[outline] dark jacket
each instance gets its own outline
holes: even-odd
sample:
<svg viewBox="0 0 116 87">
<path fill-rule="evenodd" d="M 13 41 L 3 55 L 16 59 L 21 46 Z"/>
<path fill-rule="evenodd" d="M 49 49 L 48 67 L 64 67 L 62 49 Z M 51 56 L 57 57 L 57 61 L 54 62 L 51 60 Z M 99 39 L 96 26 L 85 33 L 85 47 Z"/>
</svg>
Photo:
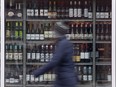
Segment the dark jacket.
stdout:
<svg viewBox="0 0 116 87">
<path fill-rule="evenodd" d="M 57 43 L 56 46 L 55 52 L 52 59 L 49 63 L 42 67 L 38 69 L 33 72 L 34 76 L 36 77 L 43 74 L 48 71 L 54 68 L 56 68 L 55 70 L 56 76 L 56 80 L 54 86 L 55 87 L 75 87 L 76 81 L 76 77 L 74 69 L 74 64 L 72 60 L 73 52 L 73 47 L 71 43 L 67 40 L 66 41 L 66 37 L 62 37 L 60 38 L 59 38 Z"/>
</svg>

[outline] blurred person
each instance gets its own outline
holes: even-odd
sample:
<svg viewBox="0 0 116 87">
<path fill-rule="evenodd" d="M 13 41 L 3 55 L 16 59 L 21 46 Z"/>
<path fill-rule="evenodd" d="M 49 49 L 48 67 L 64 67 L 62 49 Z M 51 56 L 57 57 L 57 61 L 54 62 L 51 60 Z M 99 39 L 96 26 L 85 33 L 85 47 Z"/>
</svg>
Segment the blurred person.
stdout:
<svg viewBox="0 0 116 87">
<path fill-rule="evenodd" d="M 73 52 L 73 46 L 70 42 L 70 41 L 67 40 L 65 36 L 66 33 L 69 28 L 67 25 L 62 22 L 56 22 L 54 28 L 54 30 L 57 40 L 55 51 L 53 55 L 53 57 L 51 61 L 47 64 L 43 66 L 42 67 L 37 69 L 32 72 L 32 74 L 36 77 L 37 77 L 54 68 L 55 68 L 56 79 L 54 85 L 54 87 L 76 87 L 77 82 L 76 81 L 76 75 L 74 69 L 74 64 L 72 60 Z"/>
</svg>

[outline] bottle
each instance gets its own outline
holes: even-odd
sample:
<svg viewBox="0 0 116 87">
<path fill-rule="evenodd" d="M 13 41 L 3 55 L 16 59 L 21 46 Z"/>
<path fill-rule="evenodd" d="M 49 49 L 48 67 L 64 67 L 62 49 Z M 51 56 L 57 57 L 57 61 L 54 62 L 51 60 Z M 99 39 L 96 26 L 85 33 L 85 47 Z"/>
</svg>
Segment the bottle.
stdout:
<svg viewBox="0 0 116 87">
<path fill-rule="evenodd" d="M 37 42 L 40 38 L 40 33 L 39 24 L 36 24 L 35 29 L 35 40 L 37 40 Z"/>
<path fill-rule="evenodd" d="M 75 34 L 75 39 L 78 40 L 79 40 L 79 24 L 76 24 L 75 29 L 76 33 Z"/>
<path fill-rule="evenodd" d="M 40 40 L 44 40 L 45 39 L 44 34 L 44 28 L 43 24 L 41 24 L 40 35 Z"/>
<path fill-rule="evenodd" d="M 102 4 L 100 14 L 100 18 L 104 18 L 105 16 L 104 12 L 105 14 L 104 7 Z"/>
<path fill-rule="evenodd" d="M 44 18 L 48 18 L 48 3 L 49 2 L 45 1 L 43 2 L 44 6 L 43 11 L 44 9 L 43 15 L 44 13 Z"/>
<path fill-rule="evenodd" d="M 53 45 L 51 43 L 49 46 L 49 60 L 50 62 L 53 57 Z"/>
<path fill-rule="evenodd" d="M 100 9 L 99 5 L 97 5 L 96 10 L 96 18 L 100 18 Z"/>
<path fill-rule="evenodd" d="M 92 81 L 93 77 L 92 76 L 92 66 L 88 66 L 88 81 Z"/>
<path fill-rule="evenodd" d="M 39 10 L 40 14 L 40 18 L 43 18 L 44 16 L 44 10 L 43 5 L 43 1 L 40 1 L 40 12 Z"/>
<path fill-rule="evenodd" d="M 83 66 L 83 81 L 87 81 L 88 80 L 87 77 L 87 66 Z"/>
<path fill-rule="evenodd" d="M 74 24 L 71 24 L 71 26 L 70 30 L 71 28 L 70 39 L 74 40 L 75 39 L 74 28 Z"/>
<path fill-rule="evenodd" d="M 51 23 L 48 23 L 48 31 L 49 29 L 48 34 L 49 37 L 47 38 L 52 39 L 53 38 L 53 34 L 52 25 Z"/>
<path fill-rule="evenodd" d="M 69 18 L 72 18 L 74 14 L 73 13 L 74 11 L 73 6 L 73 2 L 71 0 L 69 6 L 70 6 L 69 9 Z"/>
<path fill-rule="evenodd" d="M 27 66 L 26 75 L 26 81 L 28 85 L 30 83 L 30 79 L 29 68 Z"/>
<path fill-rule="evenodd" d="M 33 23 L 32 22 L 30 23 L 31 27 L 31 40 L 35 40 L 35 28 Z"/>
<path fill-rule="evenodd" d="M 15 73 L 15 78 L 14 76 L 15 79 L 14 81 L 17 85 L 19 82 L 19 76 L 17 70 Z"/>
<path fill-rule="evenodd" d="M 14 76 L 13 67 L 10 74 L 10 84 L 14 84 L 15 82 Z"/>
<path fill-rule="evenodd" d="M 53 18 L 56 18 L 57 14 L 56 3 L 56 1 L 54 0 L 53 3 L 53 13 L 52 11 Z"/>
<path fill-rule="evenodd" d="M 92 24 L 90 22 L 88 29 L 89 27 L 88 39 L 91 40 L 93 39 L 92 27 Z"/>
<path fill-rule="evenodd" d="M 66 15 L 65 17 L 65 6 L 64 8 L 65 5 L 63 1 L 61 3 L 61 17 L 59 18 L 64 19 L 65 19 Z"/>
<path fill-rule="evenodd" d="M 5 58 L 7 62 L 9 59 L 9 44 L 6 44 L 5 47 Z"/>
<path fill-rule="evenodd" d="M 31 40 L 31 25 L 29 21 L 27 25 L 26 36 L 26 40 Z"/>
<path fill-rule="evenodd" d="M 18 32 L 19 26 L 18 22 L 15 22 L 15 40 L 18 40 L 19 36 L 19 30 Z"/>
<path fill-rule="evenodd" d="M 101 23 L 101 31 L 100 36 L 100 40 L 104 40 L 104 25 L 105 24 Z"/>
<path fill-rule="evenodd" d="M 27 62 L 31 62 L 31 49 L 30 45 L 27 45 L 26 51 L 27 55 L 26 53 L 27 58 Z"/>
<path fill-rule="evenodd" d="M 31 4 L 29 2 L 27 5 L 27 11 L 26 9 L 27 14 L 27 18 L 31 16 Z"/>
<path fill-rule="evenodd" d="M 36 44 L 35 44 L 32 49 L 31 53 L 32 57 L 32 62 L 35 62 L 36 60 L 36 53 L 35 48 L 36 50 Z"/>
<path fill-rule="evenodd" d="M 74 1 L 74 18 L 77 18 L 78 16 L 77 4 L 77 1 Z"/>
<path fill-rule="evenodd" d="M 10 36 L 10 40 L 15 40 L 15 26 L 14 28 L 15 24 L 14 23 L 16 22 L 11 22 L 11 30 L 10 34 L 11 32 Z"/>
<path fill-rule="evenodd" d="M 84 44 L 81 44 L 81 48 L 80 52 L 81 50 L 80 54 L 81 62 L 84 62 L 85 56 L 84 48 L 85 48 Z"/>
<path fill-rule="evenodd" d="M 9 9 L 7 13 L 7 16 L 11 18 L 12 16 L 13 18 L 15 14 L 14 11 L 13 6 L 13 2 L 14 1 L 10 0 L 9 5 Z"/>
<path fill-rule="evenodd" d="M 76 44 L 76 51 L 75 49 L 76 53 L 76 57 L 75 62 L 80 62 L 81 58 L 80 60 L 80 45 L 78 44 Z"/>
<path fill-rule="evenodd" d="M 85 8 L 84 6 L 84 18 L 88 18 L 88 6 L 86 5 L 88 5 L 87 1 L 84 2 L 85 6 L 84 4 Z"/>
<path fill-rule="evenodd" d="M 40 52 L 41 57 L 40 62 L 45 62 L 45 48 L 43 44 L 41 46 L 41 54 Z"/>
<path fill-rule="evenodd" d="M 46 44 L 45 47 L 45 62 L 49 62 L 50 60 L 49 49 L 49 45 Z"/>
<path fill-rule="evenodd" d="M 78 67 L 78 77 L 79 81 L 82 81 L 82 66 L 78 66 L 77 69 Z"/>
<path fill-rule="evenodd" d="M 105 17 L 103 18 L 109 18 L 109 8 L 106 4 L 105 9 L 105 14 L 104 12 Z"/>
<path fill-rule="evenodd" d="M 13 53 L 13 57 L 15 58 L 12 58 L 16 61 L 18 61 L 19 58 L 17 57 L 19 57 L 18 52 L 18 47 L 15 43 L 13 50 L 14 50 Z"/>
<path fill-rule="evenodd" d="M 79 36 L 82 41 L 84 39 L 83 28 L 83 23 L 81 23 L 80 28 L 80 35 Z"/>
<path fill-rule="evenodd" d="M 48 11 L 48 18 L 52 18 L 52 4 L 50 0 L 49 0 L 49 4 Z"/>
<path fill-rule="evenodd" d="M 105 40 L 110 40 L 109 34 L 108 23 L 105 23 L 106 28 L 105 26 L 106 29 L 105 32 Z"/>
<path fill-rule="evenodd" d="M 18 10 L 16 14 L 16 15 L 18 18 L 22 18 L 23 15 L 21 7 L 21 3 L 18 3 Z"/>
<path fill-rule="evenodd" d="M 109 22 L 108 24 L 109 28 L 108 26 L 109 34 L 109 39 L 110 41 L 112 37 L 111 34 L 111 22 Z"/>
<path fill-rule="evenodd" d="M 89 1 L 89 5 L 88 12 L 88 18 L 93 18 L 92 7 L 91 1 Z"/>
<path fill-rule="evenodd" d="M 38 18 L 39 16 L 39 9 L 37 5 L 38 2 L 36 1 L 34 4 L 34 14 L 35 18 Z"/>
<path fill-rule="evenodd" d="M 12 44 L 8 45 L 10 46 L 8 55 L 9 57 L 9 62 L 13 61 L 13 45 Z"/>
<path fill-rule="evenodd" d="M 11 38 L 10 39 L 11 33 L 11 27 L 10 22 L 6 22 L 6 40 L 10 40 Z"/>
<path fill-rule="evenodd" d="M 96 58 L 97 62 L 98 61 L 100 57 L 99 50 L 98 51 L 99 47 L 97 43 L 96 48 L 96 53 L 95 51 Z"/>
<path fill-rule="evenodd" d="M 88 23 L 86 23 L 84 29 L 83 39 L 86 40 L 90 39 L 89 38 L 88 30 L 87 26 L 88 28 Z"/>
<path fill-rule="evenodd" d="M 30 7 L 31 5 L 30 12 L 30 17 L 33 18 L 34 16 L 34 2 L 29 3 L 31 4 Z"/>
<path fill-rule="evenodd" d="M 107 79 L 110 83 L 112 80 L 111 69 L 109 66 L 107 77 Z"/>
<path fill-rule="evenodd" d="M 78 12 L 78 18 L 81 18 L 82 16 L 82 10 L 81 5 L 81 1 L 78 1 L 78 5 L 77 12 L 78 10 L 77 14 Z"/>
<path fill-rule="evenodd" d="M 23 40 L 23 24 L 20 20 L 19 25 L 19 40 Z"/>
<path fill-rule="evenodd" d="M 23 46 L 21 45 L 20 44 L 18 50 L 18 54 L 19 60 L 18 58 L 19 62 L 22 62 L 23 58 Z"/>
<path fill-rule="evenodd" d="M 48 29 L 47 23 L 44 23 L 44 35 L 45 39 L 48 39 L 49 36 L 48 32 L 49 34 Z"/>
<path fill-rule="evenodd" d="M 85 59 L 83 59 L 87 62 L 90 62 L 90 54 L 88 44 L 86 42 L 85 47 L 85 51 L 84 55 Z"/>
<path fill-rule="evenodd" d="M 37 46 L 37 44 L 35 48 L 36 48 L 36 55 L 35 53 L 36 57 L 36 61 L 40 61 L 40 45 Z"/>
<path fill-rule="evenodd" d="M 96 33 L 96 40 L 100 40 L 100 24 L 98 22 L 96 25 L 96 30 L 97 28 Z"/>
</svg>

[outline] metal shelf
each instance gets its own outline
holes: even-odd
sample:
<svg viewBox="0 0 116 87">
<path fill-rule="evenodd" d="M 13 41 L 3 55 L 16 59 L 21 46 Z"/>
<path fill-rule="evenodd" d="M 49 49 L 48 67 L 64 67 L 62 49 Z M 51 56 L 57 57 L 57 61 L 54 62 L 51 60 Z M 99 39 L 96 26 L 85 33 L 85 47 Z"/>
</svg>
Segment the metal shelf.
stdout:
<svg viewBox="0 0 116 87">
<path fill-rule="evenodd" d="M 17 19 L 13 18 L 15 19 L 6 19 L 6 21 L 23 21 L 23 19 Z"/>
<path fill-rule="evenodd" d="M 92 19 L 26 19 L 26 21 L 84 21 L 82 22 L 87 21 L 93 22 L 92 21 Z"/>
<path fill-rule="evenodd" d="M 24 44 L 24 42 L 22 41 L 5 41 L 6 44 L 11 44 L 9 43 L 16 44 L 14 43 L 20 44 Z"/>
<path fill-rule="evenodd" d="M 23 85 L 15 84 L 8 84 L 4 85 L 7 86 L 10 87 L 8 86 L 13 87 L 23 87 Z"/>
<path fill-rule="evenodd" d="M 111 62 L 96 62 L 96 65 L 111 65 Z"/>
<path fill-rule="evenodd" d="M 92 65 L 94 63 L 90 62 L 88 63 L 75 63 L 75 65 Z"/>
<path fill-rule="evenodd" d="M 100 22 L 104 21 L 102 22 L 106 21 L 104 22 L 110 21 L 108 22 L 113 21 L 109 18 L 105 18 L 107 19 L 96 19 L 96 21 L 102 21 Z"/>
<path fill-rule="evenodd" d="M 96 43 L 111 43 L 111 41 L 96 41 Z"/>
<path fill-rule="evenodd" d="M 4 64 L 11 65 L 23 65 L 23 63 L 19 62 L 15 63 L 17 62 L 7 62 Z"/>
</svg>

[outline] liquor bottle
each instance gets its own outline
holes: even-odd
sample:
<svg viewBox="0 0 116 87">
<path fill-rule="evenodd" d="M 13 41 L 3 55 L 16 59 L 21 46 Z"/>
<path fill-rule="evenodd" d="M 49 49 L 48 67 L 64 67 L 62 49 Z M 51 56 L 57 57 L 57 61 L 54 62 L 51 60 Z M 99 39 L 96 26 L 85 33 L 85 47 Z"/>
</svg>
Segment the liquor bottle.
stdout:
<svg viewBox="0 0 116 87">
<path fill-rule="evenodd" d="M 100 36 L 100 40 L 104 40 L 104 23 L 99 24 L 101 25 L 101 31 Z"/>
<path fill-rule="evenodd" d="M 99 5 L 97 5 L 96 10 L 96 18 L 100 18 L 100 9 Z"/>
<path fill-rule="evenodd" d="M 79 40 L 80 36 L 79 38 L 79 24 L 76 24 L 75 27 L 76 34 L 75 35 L 75 39 Z"/>
<path fill-rule="evenodd" d="M 74 18 L 77 18 L 78 17 L 78 13 L 76 12 L 78 12 L 77 7 L 77 1 L 74 1 Z"/>
<path fill-rule="evenodd" d="M 109 8 L 110 10 L 109 11 L 110 17 L 108 18 L 112 18 L 112 7 L 110 2 Z"/>
<path fill-rule="evenodd" d="M 27 62 L 31 62 L 31 49 L 30 45 L 27 45 L 26 51 L 27 55 L 26 53 L 27 58 Z"/>
<path fill-rule="evenodd" d="M 37 44 L 35 48 L 36 50 L 36 55 L 35 53 L 36 57 L 36 61 L 40 61 L 40 45 L 37 46 Z"/>
<path fill-rule="evenodd" d="M 85 39 L 84 38 L 83 29 L 83 23 L 81 23 L 80 28 L 80 35 L 79 35 L 81 40 Z"/>
<path fill-rule="evenodd" d="M 88 44 L 86 42 L 85 47 L 84 59 L 85 58 L 84 60 L 87 62 L 90 62 L 90 54 Z"/>
<path fill-rule="evenodd" d="M 96 33 L 96 40 L 100 40 L 100 24 L 98 22 L 96 25 L 96 30 L 97 28 Z"/>
<path fill-rule="evenodd" d="M 39 10 L 40 14 L 39 13 L 41 19 L 42 18 L 44 17 L 44 10 L 43 5 L 43 1 L 40 1 L 40 12 Z"/>
<path fill-rule="evenodd" d="M 44 56 L 45 52 L 45 48 L 43 44 L 41 46 L 41 51 L 40 56 L 41 54 L 40 62 L 45 62 L 45 54 Z"/>
<path fill-rule="evenodd" d="M 108 23 L 105 23 L 106 28 L 105 26 L 106 30 L 105 31 L 105 37 L 104 35 L 105 39 L 105 40 L 109 40 L 110 39 L 109 36 L 109 32 L 108 25 L 109 27 Z"/>
<path fill-rule="evenodd" d="M 79 81 L 82 81 L 82 66 L 78 66 L 77 69 L 78 67 L 78 77 Z"/>
<path fill-rule="evenodd" d="M 71 24 L 71 28 L 70 39 L 74 40 L 75 39 L 74 28 L 74 24 Z"/>
<path fill-rule="evenodd" d="M 105 11 L 104 16 L 105 14 L 104 18 L 109 18 L 109 8 L 106 4 L 105 9 Z"/>
<path fill-rule="evenodd" d="M 49 49 L 49 45 L 46 44 L 45 47 L 45 62 L 49 62 L 50 60 Z"/>
<path fill-rule="evenodd" d="M 18 58 L 19 62 L 22 62 L 23 58 L 23 46 L 21 45 L 20 44 L 18 50 L 18 54 L 19 60 Z"/>
<path fill-rule="evenodd" d="M 27 7 L 26 14 L 27 12 L 27 17 L 30 17 L 31 15 L 31 4 L 29 3 L 27 3 Z"/>
<path fill-rule="evenodd" d="M 48 34 L 49 37 L 47 38 L 52 39 L 53 38 L 53 34 L 52 25 L 51 23 L 48 23 L 48 31 L 49 29 Z"/>
<path fill-rule="evenodd" d="M 9 5 L 9 9 L 7 13 L 7 16 L 11 18 L 12 16 L 13 18 L 15 14 L 14 11 L 13 6 L 13 2 L 14 1 L 10 0 Z"/>
<path fill-rule="evenodd" d="M 53 45 L 51 43 L 49 46 L 49 60 L 50 62 L 53 57 Z"/>
<path fill-rule="evenodd" d="M 14 23 L 16 22 L 11 22 L 11 35 L 10 33 L 11 40 L 15 40 L 15 24 Z"/>
<path fill-rule="evenodd" d="M 19 30 L 18 32 L 19 26 L 18 22 L 15 22 L 15 40 L 18 40 L 19 36 Z"/>
<path fill-rule="evenodd" d="M 73 2 L 71 0 L 69 6 L 70 6 L 69 9 L 69 18 L 72 18 L 74 14 L 73 15 L 74 11 L 73 6 Z"/>
<path fill-rule="evenodd" d="M 93 38 L 92 28 L 92 24 L 90 22 L 88 29 L 89 27 L 89 31 L 88 36 L 89 40 L 92 40 Z"/>
<path fill-rule="evenodd" d="M 31 38 L 29 39 L 34 40 L 35 40 L 35 28 L 33 23 L 32 22 L 30 23 L 31 29 Z"/>
<path fill-rule="evenodd" d="M 80 62 L 81 58 L 80 60 L 80 45 L 78 44 L 76 44 L 76 51 L 75 49 L 76 53 L 76 57 L 75 62 Z"/>
<path fill-rule="evenodd" d="M 52 13 L 53 17 L 51 18 L 56 18 L 57 14 L 56 3 L 56 1 L 53 1 L 53 12 Z"/>
<path fill-rule="evenodd" d="M 108 70 L 107 79 L 110 83 L 112 79 L 111 71 L 111 68 L 109 67 L 108 66 L 109 69 Z"/>
<path fill-rule="evenodd" d="M 64 5 L 65 5 L 63 1 L 61 3 L 61 17 L 59 18 L 64 19 L 65 19 L 66 15 L 65 12 L 66 14 L 65 10 L 66 12 Z"/>
<path fill-rule="evenodd" d="M 11 27 L 10 22 L 6 22 L 6 40 L 10 40 L 11 33 L 11 29 L 10 31 Z"/>
<path fill-rule="evenodd" d="M 44 40 L 45 39 L 44 34 L 44 28 L 43 24 L 41 24 L 40 35 L 40 40 Z"/>
<path fill-rule="evenodd" d="M 92 7 L 91 1 L 89 1 L 89 5 L 88 12 L 88 18 L 93 18 Z"/>
<path fill-rule="evenodd" d="M 46 1 L 43 2 L 44 5 L 43 12 L 44 10 L 43 15 L 44 13 L 44 18 L 48 18 L 48 2 Z"/>
<path fill-rule="evenodd" d="M 92 77 L 93 79 L 92 74 L 92 66 L 89 66 L 88 69 L 88 81 L 92 81 Z"/>
<path fill-rule="evenodd" d="M 30 14 L 30 17 L 33 18 L 34 16 L 34 2 L 31 2 Z"/>
<path fill-rule="evenodd" d="M 83 43 L 82 45 L 81 43 L 81 48 L 80 52 L 81 50 L 80 54 L 81 62 L 84 62 L 85 55 L 84 48 L 85 48 Z"/>
<path fill-rule="evenodd" d="M 35 18 L 38 18 L 39 16 L 39 7 L 37 5 L 38 2 L 36 0 L 36 3 L 34 3 L 34 14 Z"/>
<path fill-rule="evenodd" d="M 52 4 L 50 0 L 49 0 L 49 4 L 48 11 L 48 18 L 52 18 Z"/>
<path fill-rule="evenodd" d="M 31 38 L 31 26 L 29 21 L 27 25 L 26 36 L 26 40 L 30 40 Z"/>
<path fill-rule="evenodd" d="M 47 23 L 44 23 L 44 35 L 45 39 L 48 39 L 49 35 L 48 32 L 49 34 L 48 30 L 48 26 Z"/>
<path fill-rule="evenodd" d="M 83 81 L 87 81 L 88 80 L 87 77 L 87 66 L 83 66 Z"/>
<path fill-rule="evenodd" d="M 88 5 L 87 1 L 84 2 L 85 6 L 84 4 L 85 8 L 84 6 L 84 18 L 88 18 L 88 6 L 86 5 Z"/>
<path fill-rule="evenodd" d="M 39 28 L 39 24 L 36 24 L 35 29 L 36 27 L 35 32 L 35 40 L 39 40 L 40 38 L 40 33 L 39 35 L 40 31 Z"/>
<path fill-rule="evenodd" d="M 104 18 L 105 17 L 105 13 L 104 15 L 105 11 L 103 10 L 105 10 L 103 5 L 102 4 L 100 14 L 100 18 Z"/>
<path fill-rule="evenodd" d="M 12 58 L 16 61 L 18 61 L 19 58 L 17 57 L 19 57 L 18 52 L 18 47 L 15 43 L 13 50 L 13 57 L 15 58 Z"/>
<path fill-rule="evenodd" d="M 5 58 L 7 62 L 9 59 L 9 44 L 6 44 L 5 47 Z"/>
<path fill-rule="evenodd" d="M 89 35 L 88 37 L 89 33 L 88 35 L 88 30 L 87 26 L 88 28 L 88 23 L 86 23 L 84 29 L 83 39 L 86 40 L 90 39 L 89 38 Z"/>
<path fill-rule="evenodd" d="M 69 11 L 68 6 L 68 2 L 65 2 L 65 5 L 63 2 L 64 10 L 64 18 L 68 19 L 69 17 Z"/>
<path fill-rule="evenodd" d="M 36 44 L 35 44 L 32 49 L 31 53 L 32 57 L 32 62 L 35 62 L 36 60 L 36 53 L 35 48 L 36 50 Z"/>
<path fill-rule="evenodd" d="M 16 14 L 16 15 L 18 18 L 22 18 L 23 15 L 21 7 L 21 3 L 18 3 L 18 10 Z"/>
<path fill-rule="evenodd" d="M 19 40 L 23 40 L 23 24 L 20 20 L 19 25 Z"/>
<path fill-rule="evenodd" d="M 8 45 L 10 46 L 8 55 L 9 57 L 9 61 L 10 63 L 13 59 L 13 45 L 12 44 Z"/>
<path fill-rule="evenodd" d="M 81 5 L 81 1 L 78 1 L 78 5 L 77 12 L 78 10 L 77 14 L 78 12 L 78 18 L 81 18 L 82 16 L 82 10 Z"/>
</svg>

